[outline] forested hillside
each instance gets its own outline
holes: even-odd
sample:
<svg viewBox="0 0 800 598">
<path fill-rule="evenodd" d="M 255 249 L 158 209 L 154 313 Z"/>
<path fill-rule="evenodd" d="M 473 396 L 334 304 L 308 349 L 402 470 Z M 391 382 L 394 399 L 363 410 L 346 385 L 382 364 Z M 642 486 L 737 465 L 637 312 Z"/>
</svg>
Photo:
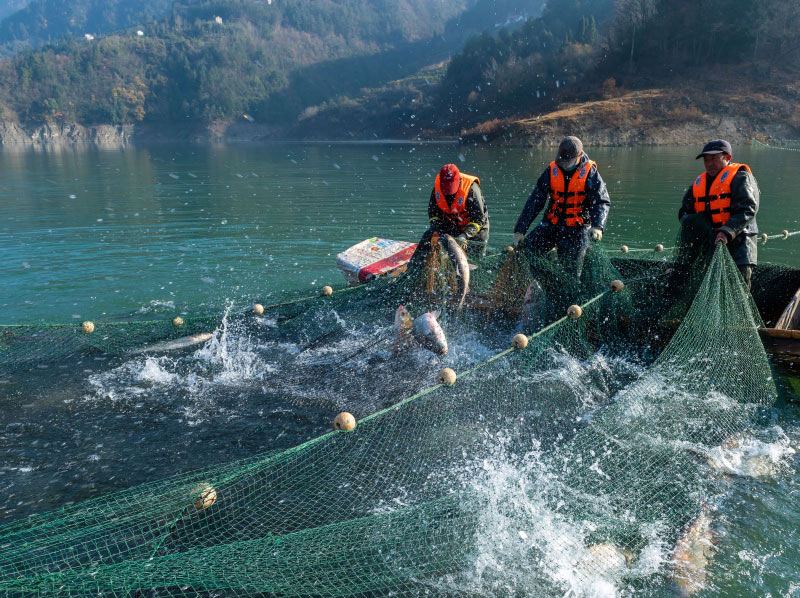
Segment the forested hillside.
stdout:
<svg viewBox="0 0 800 598">
<path fill-rule="evenodd" d="M 529 18 L 517 28 L 485 29 L 481 34 L 470 37 L 461 51 L 453 56 L 445 68 L 436 73 L 436 82 L 430 83 L 434 72 L 399 81 L 361 96 L 328 101 L 313 118 L 298 124 L 296 131 L 301 136 L 313 136 L 315 131 L 324 130 L 328 121 L 345 125 L 356 134 L 376 131 L 379 136 L 417 134 L 421 129 L 431 136 L 457 136 L 461 130 L 486 120 L 506 117 L 553 103 L 555 95 L 580 79 L 582 75 L 596 68 L 604 51 L 605 37 L 615 18 L 615 0 L 551 0 L 544 7 L 541 16 Z"/>
<path fill-rule="evenodd" d="M 68 36 L 82 36 L 87 33 L 95 35 L 143 25 L 161 17 L 168 12 L 172 4 L 172 0 L 68 0 L 33 0 L 26 3 L 19 2 L 18 11 L 3 15 L 0 24 L 0 44 L 8 49 L 30 46 L 37 46 L 46 42 L 56 41 Z"/>
<path fill-rule="evenodd" d="M 722 122 L 732 135 L 800 134 L 800 42 L 800 3 L 789 0 L 609 0 L 550 0 L 540 15 L 513 29 L 490 30 L 475 36 L 442 68 L 425 71 L 352 97 L 334 98 L 319 106 L 295 127 L 295 135 L 323 137 L 337 127 L 355 136 L 465 136 L 473 141 L 526 138 L 532 144 L 555 139 L 566 130 L 592 131 L 600 143 L 677 143 L 698 131 L 719 131 Z"/>
<path fill-rule="evenodd" d="M 27 121 L 58 119 L 88 123 L 117 123 L 141 121 L 204 122 L 247 115 L 256 121 L 277 123 L 296 118 L 307 106 L 407 75 L 433 60 L 439 60 L 458 50 L 479 25 L 540 12 L 542 0 L 194 0 L 173 3 L 166 16 L 147 25 L 139 35 L 136 28 L 91 40 L 72 38 L 0 62 L 0 104 L 5 118 Z M 83 16 L 113 13 L 104 24 L 135 6 L 129 1 L 74 0 L 84 7 Z M 52 0 L 38 0 L 29 10 L 39 10 Z M 154 11 L 161 0 L 145 0 Z"/>
<path fill-rule="evenodd" d="M 683 85 L 723 92 L 748 92 L 753 85 L 767 87 L 774 76 L 776 82 L 800 68 L 800 3 L 790 0 L 620 0 L 551 0 L 540 18 L 530 20 L 520 30 L 473 38 L 450 63 L 441 86 L 440 100 L 431 107 L 435 114 L 441 114 L 445 107 L 455 112 L 454 120 L 460 128 L 484 120 L 542 113 L 555 107 L 559 102 L 597 99 L 616 95 L 623 89 Z"/>
<path fill-rule="evenodd" d="M 604 128 L 634 128 L 651 118 L 666 127 L 692 121 L 708 124 L 731 113 L 800 129 L 797 74 L 800 69 L 800 3 L 789 0 L 548 0 L 421 0 L 175 0 L 160 19 L 92 40 L 69 36 L 59 42 L 0 61 L 0 108 L 4 120 L 28 122 L 135 123 L 140 121 L 184 126 L 236 121 L 262 124 L 277 135 L 303 137 L 456 136 L 465 131 L 479 138 L 500 134 L 511 121 L 535 122 L 539 116 L 568 106 L 590 103 Z M 166 0 L 76 0 L 68 7 L 53 0 L 34 0 L 26 14 L 49 6 L 108 25 L 138 10 L 156 10 Z M 582 112 L 566 110 L 572 119 L 583 119 Z"/>
</svg>

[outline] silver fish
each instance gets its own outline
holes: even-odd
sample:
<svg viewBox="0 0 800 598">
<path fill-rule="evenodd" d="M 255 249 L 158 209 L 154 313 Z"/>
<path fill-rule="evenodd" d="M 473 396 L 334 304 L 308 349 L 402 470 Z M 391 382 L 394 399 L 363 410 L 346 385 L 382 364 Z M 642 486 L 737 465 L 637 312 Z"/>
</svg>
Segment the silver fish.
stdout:
<svg viewBox="0 0 800 598">
<path fill-rule="evenodd" d="M 524 302 L 521 317 L 517 331 L 529 334 L 539 328 L 543 322 L 541 311 L 545 298 L 545 292 L 541 285 L 537 280 L 533 280 L 526 290 L 524 297 Z"/>
<path fill-rule="evenodd" d="M 151 353 L 166 352 L 188 348 L 207 341 L 212 338 L 213 333 L 200 333 L 168 341 L 161 342 L 138 349 L 130 351 L 131 354 Z"/>
<path fill-rule="evenodd" d="M 707 568 L 715 550 L 711 525 L 711 519 L 707 508 L 704 504 L 700 513 L 679 539 L 673 552 L 673 574 L 672 578 L 681 596 L 691 596 L 703 589 L 706 585 L 707 573 Z"/>
<path fill-rule="evenodd" d="M 444 246 L 452 263 L 455 268 L 459 283 L 458 293 L 459 295 L 459 300 L 457 308 L 459 311 L 462 309 L 465 298 L 469 290 L 470 278 L 470 266 L 465 252 L 452 236 L 445 234 L 441 236 L 445 241 Z"/>
<path fill-rule="evenodd" d="M 448 346 L 446 337 L 438 321 L 439 311 L 435 312 L 428 312 L 414 319 L 411 331 L 413 338 L 423 347 L 439 355 L 446 355 L 448 351 Z"/>
<path fill-rule="evenodd" d="M 409 311 L 403 305 L 399 305 L 395 313 L 393 331 L 393 337 L 392 346 L 395 354 L 407 348 L 410 340 L 412 340 L 411 332 L 413 321 Z"/>
</svg>

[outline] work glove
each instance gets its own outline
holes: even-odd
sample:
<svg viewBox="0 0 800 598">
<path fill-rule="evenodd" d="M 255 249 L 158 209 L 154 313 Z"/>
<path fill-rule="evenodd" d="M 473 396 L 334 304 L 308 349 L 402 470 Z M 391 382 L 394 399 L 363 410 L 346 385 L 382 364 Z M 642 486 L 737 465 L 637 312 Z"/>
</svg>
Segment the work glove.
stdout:
<svg viewBox="0 0 800 598">
<path fill-rule="evenodd" d="M 461 234 L 463 235 L 458 235 L 455 239 L 459 246 L 466 251 L 468 249 L 469 243 L 469 242 L 465 235 Z"/>
<path fill-rule="evenodd" d="M 600 227 L 592 227 L 589 232 L 590 232 L 590 236 L 592 241 L 598 242 L 602 240 L 603 232 Z"/>
<path fill-rule="evenodd" d="M 516 248 L 521 243 L 525 236 L 524 233 L 515 232 L 513 236 L 513 246 Z"/>
<path fill-rule="evenodd" d="M 721 231 L 719 232 L 718 232 L 715 238 L 714 243 L 715 246 L 721 243 L 725 245 L 727 245 L 729 241 L 728 235 L 725 232 Z"/>
</svg>

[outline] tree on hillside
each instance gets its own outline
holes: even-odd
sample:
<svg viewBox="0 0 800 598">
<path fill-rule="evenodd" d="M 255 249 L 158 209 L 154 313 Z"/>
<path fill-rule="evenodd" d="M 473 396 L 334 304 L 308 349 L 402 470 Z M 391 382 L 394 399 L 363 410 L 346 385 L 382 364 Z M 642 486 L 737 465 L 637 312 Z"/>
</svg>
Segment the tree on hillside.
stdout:
<svg viewBox="0 0 800 598">
<path fill-rule="evenodd" d="M 632 67 L 635 54 L 637 28 L 641 34 L 642 27 L 655 15 L 657 0 L 618 0 L 616 4 L 616 10 L 617 14 L 616 23 L 617 28 L 627 31 L 630 37 L 630 62 Z"/>
<path fill-rule="evenodd" d="M 608 33 L 608 44 L 613 63 L 620 64 L 627 61 L 633 68 L 673 67 L 721 64 L 734 64 L 749 60 L 779 60 L 783 63 L 798 64 L 798 32 L 800 28 L 800 3 L 790 0 L 763 0 L 757 4 L 750 0 L 620 0 L 617 4 L 617 18 Z"/>
<path fill-rule="evenodd" d="M 594 68 L 599 55 L 600 39 L 598 24 L 614 12 L 614 0 L 556 0 L 546 4 L 541 17 L 530 19 L 521 27 L 513 31 L 503 30 L 496 35 L 485 33 L 468 41 L 462 51 L 452 58 L 443 81 L 439 108 L 452 110 L 466 120 L 478 120 L 492 116 L 498 117 L 544 104 L 564 85 L 578 81 Z"/>
</svg>

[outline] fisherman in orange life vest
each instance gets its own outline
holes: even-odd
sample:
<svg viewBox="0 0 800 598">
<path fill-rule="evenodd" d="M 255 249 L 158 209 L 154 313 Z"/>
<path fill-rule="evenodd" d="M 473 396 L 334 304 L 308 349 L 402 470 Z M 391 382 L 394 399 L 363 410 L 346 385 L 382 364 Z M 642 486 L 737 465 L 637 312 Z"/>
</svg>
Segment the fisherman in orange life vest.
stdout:
<svg viewBox="0 0 800 598">
<path fill-rule="evenodd" d="M 577 137 L 569 136 L 562 139 L 556 158 L 542 174 L 527 201 L 514 229 L 514 246 L 538 256 L 548 252 L 555 247 L 563 267 L 579 278 L 581 274 L 584 257 L 589 245 L 589 240 L 601 241 L 610 205 L 609 193 L 595 163 L 583 152 L 582 142 Z M 525 233 L 549 199 L 549 204 L 541 222 L 525 238 Z"/>
<path fill-rule="evenodd" d="M 445 164 L 437 176 L 429 199 L 428 214 L 430 225 L 428 230 L 424 233 L 412 258 L 413 263 L 418 262 L 430 249 L 430 240 L 434 233 L 451 235 L 465 250 L 469 257 L 474 257 L 484 254 L 489 236 L 489 219 L 478 177 L 460 172 L 454 164 Z"/>
<path fill-rule="evenodd" d="M 706 219 L 713 227 L 713 246 L 721 242 L 727 246 L 749 289 L 751 285 L 752 268 L 757 262 L 757 241 L 758 229 L 755 217 L 759 207 L 760 193 L 756 179 L 747 165 L 732 162 L 732 149 L 730 143 L 721 139 L 708 142 L 696 159 L 704 158 L 705 171 L 699 175 L 685 193 L 678 216 L 684 226 L 689 215 L 697 214 Z"/>
</svg>

